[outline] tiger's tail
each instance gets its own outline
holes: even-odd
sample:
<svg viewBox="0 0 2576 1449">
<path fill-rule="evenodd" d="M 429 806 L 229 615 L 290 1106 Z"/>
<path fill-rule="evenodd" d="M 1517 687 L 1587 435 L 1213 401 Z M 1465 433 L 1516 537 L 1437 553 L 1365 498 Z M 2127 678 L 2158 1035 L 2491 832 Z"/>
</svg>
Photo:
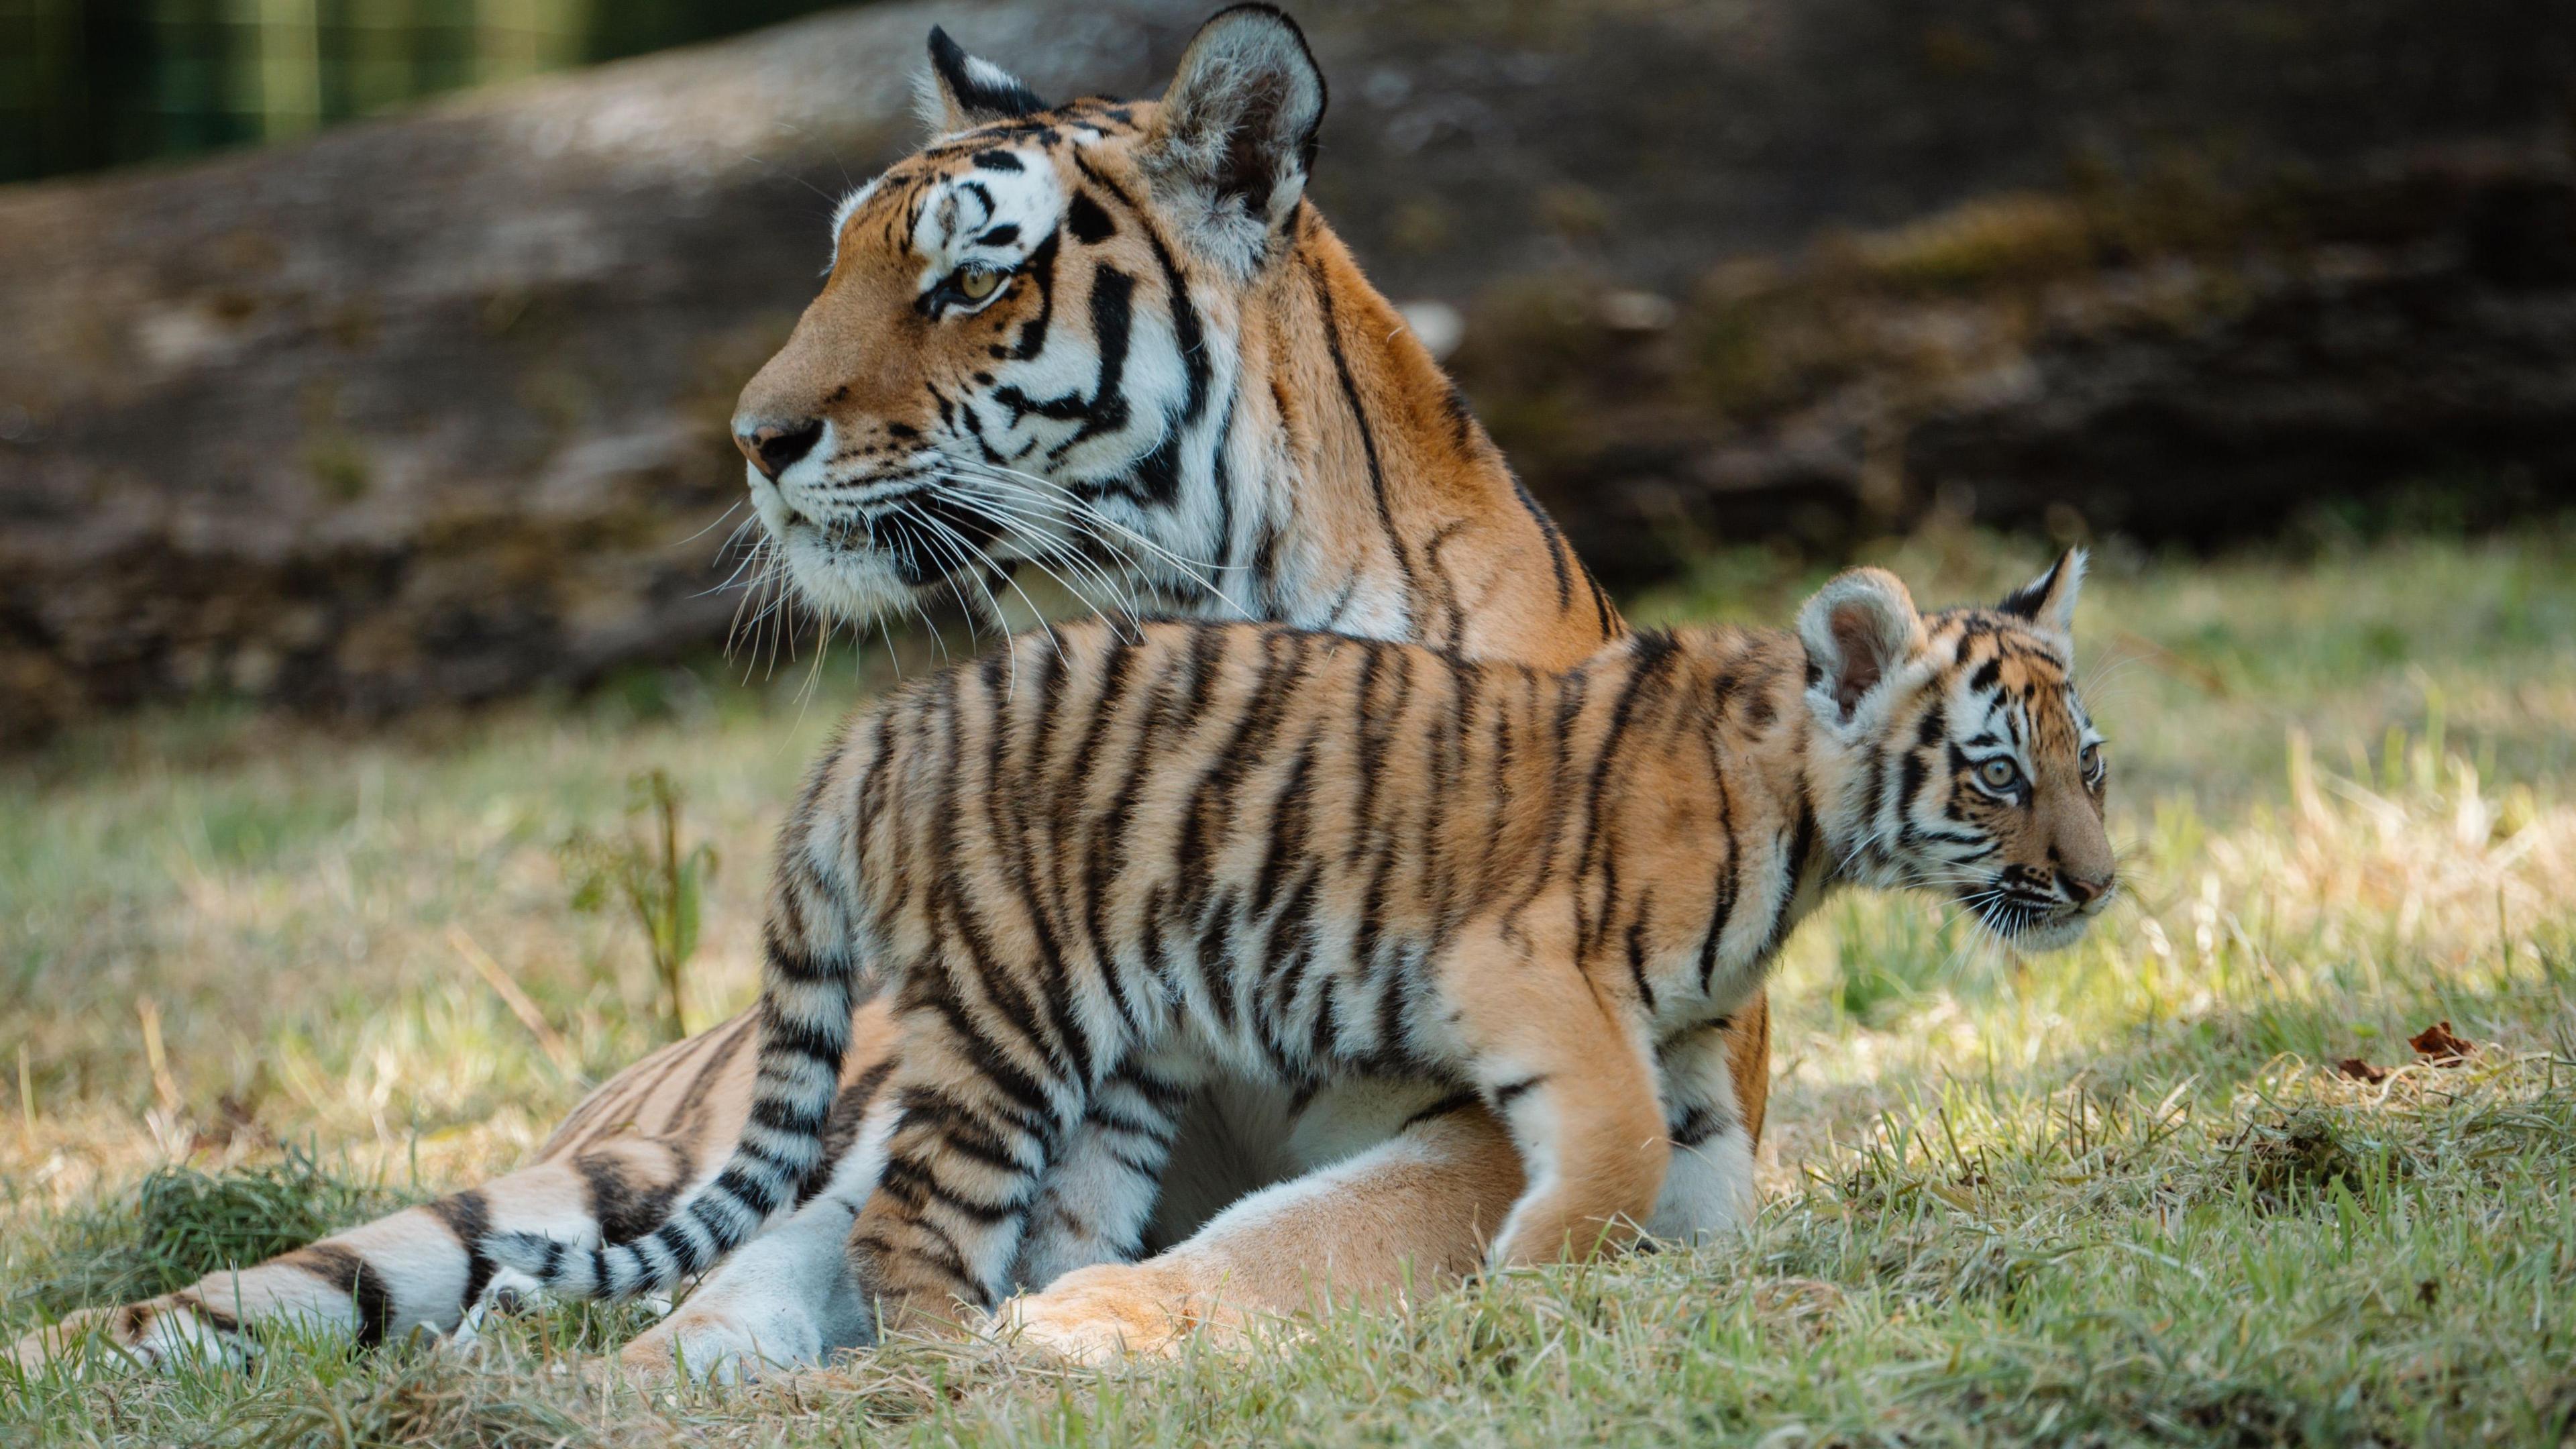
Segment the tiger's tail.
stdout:
<svg viewBox="0 0 2576 1449">
<path fill-rule="evenodd" d="M 619 1299 L 668 1290 L 685 1278 L 704 1271 L 757 1234 L 770 1218 L 795 1204 L 823 1166 L 825 1129 L 836 1099 L 857 1007 L 878 983 L 860 972 L 858 961 L 836 952 L 820 960 L 782 939 L 775 924 L 764 941 L 765 964 L 756 1073 L 748 1115 L 727 1165 L 649 1234 L 624 1243 L 585 1245 L 527 1232 L 499 1232 L 483 1239 L 483 1251 L 497 1263 L 529 1274 L 554 1293 L 565 1297 Z"/>
</svg>

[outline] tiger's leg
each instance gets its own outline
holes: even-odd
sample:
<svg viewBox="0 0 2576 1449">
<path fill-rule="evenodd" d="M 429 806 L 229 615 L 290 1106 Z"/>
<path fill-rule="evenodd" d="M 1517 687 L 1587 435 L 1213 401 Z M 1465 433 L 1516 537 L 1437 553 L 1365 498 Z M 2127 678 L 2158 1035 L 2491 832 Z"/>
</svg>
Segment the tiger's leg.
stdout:
<svg viewBox="0 0 2576 1449">
<path fill-rule="evenodd" d="M 1032 1212 L 1013 1277 L 1017 1285 L 1046 1285 L 1070 1271 L 1100 1263 L 1130 1262 L 1142 1255 L 1145 1232 L 1156 1208 L 1162 1177 L 1192 1091 L 1194 1074 L 1181 1061 L 1152 1062 L 1131 1061 L 1095 1089 L 1082 1120 L 1067 1133 L 1045 1177 L 1040 1199 Z"/>
<path fill-rule="evenodd" d="M 493 1266 L 472 1247 L 488 1229 L 522 1230 L 575 1241 L 634 1236 L 650 1230 L 701 1171 L 718 1165 L 738 1125 L 752 1064 L 750 1018 L 744 1017 L 650 1055 L 597 1090 L 568 1117 L 532 1163 L 480 1186 L 340 1232 L 261 1264 L 215 1273 L 188 1288 L 144 1302 L 83 1311 L 18 1339 L 8 1356 L 23 1368 L 33 1368 L 94 1341 L 135 1367 L 161 1367 L 190 1352 L 237 1360 L 252 1351 L 243 1332 L 290 1323 L 308 1332 L 345 1333 L 366 1346 L 418 1330 L 449 1333 L 492 1282 Z"/>
<path fill-rule="evenodd" d="M 92 1339 L 136 1368 L 164 1368 L 186 1359 L 239 1363 L 256 1351 L 244 1329 L 290 1328 L 306 1333 L 347 1335 L 366 1347 L 419 1330 L 450 1331 L 490 1280 L 491 1266 L 469 1247 L 486 1225 L 595 1232 L 578 1171 L 560 1161 L 522 1169 L 482 1186 L 348 1230 L 265 1262 L 209 1275 L 188 1288 L 143 1302 L 77 1312 L 20 1338 L 9 1353 L 20 1369 L 34 1371 L 53 1359 L 75 1359 Z"/>
<path fill-rule="evenodd" d="M 865 1345 L 874 1335 L 874 1316 L 849 1269 L 844 1248 L 855 1216 L 877 1185 L 892 1119 L 891 1090 L 896 1032 L 890 1002 L 881 998 L 857 1009 L 842 1082 L 827 1131 L 828 1177 L 803 1203 L 709 1272 L 673 1313 L 631 1341 L 619 1354 L 623 1370 L 653 1379 L 682 1372 L 692 1377 L 737 1381 L 760 1370 L 819 1364 L 837 1350 Z M 749 1072 L 737 1097 L 748 1098 Z"/>
<path fill-rule="evenodd" d="M 1417 1114 L 1386 1140 L 1331 1166 L 1250 1194 L 1221 1211 L 1190 1238 L 1145 1261 L 1082 1267 L 1007 1305 L 1000 1317 L 1019 1345 L 1085 1363 L 1101 1363 L 1121 1354 L 1174 1351 L 1193 1330 L 1236 1341 L 1253 1325 L 1340 1304 L 1371 1304 L 1445 1288 L 1481 1267 L 1490 1235 L 1518 1200 L 1525 1183 L 1519 1152 L 1498 1117 L 1464 1095 Z"/>
<path fill-rule="evenodd" d="M 892 1111 L 881 1099 L 867 1112 L 855 1143 L 839 1157 L 826 1184 L 796 1210 L 727 1258 L 669 1315 L 627 1344 L 618 1355 L 624 1371 L 648 1380 L 681 1375 L 720 1382 L 743 1382 L 762 1371 L 819 1365 L 837 1351 L 864 1346 L 875 1338 L 875 1316 L 848 1264 L 845 1247 L 856 1216 L 878 1184 Z"/>
</svg>

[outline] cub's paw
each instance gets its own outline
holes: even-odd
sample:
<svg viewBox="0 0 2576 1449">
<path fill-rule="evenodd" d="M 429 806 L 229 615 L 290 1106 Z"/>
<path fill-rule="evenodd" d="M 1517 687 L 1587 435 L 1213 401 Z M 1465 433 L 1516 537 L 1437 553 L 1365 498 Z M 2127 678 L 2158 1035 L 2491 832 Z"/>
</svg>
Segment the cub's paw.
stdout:
<svg viewBox="0 0 2576 1449">
<path fill-rule="evenodd" d="M 1232 1346 L 1245 1338 L 1245 1324 L 1199 1289 L 1186 1273 L 1150 1264 L 1100 1264 L 1068 1272 L 1040 1292 L 1013 1299 L 998 1310 L 986 1332 L 996 1340 L 1036 1354 L 1095 1367 L 1130 1357 L 1173 1357 L 1193 1333 L 1204 1333 L 1203 1341 Z"/>
</svg>

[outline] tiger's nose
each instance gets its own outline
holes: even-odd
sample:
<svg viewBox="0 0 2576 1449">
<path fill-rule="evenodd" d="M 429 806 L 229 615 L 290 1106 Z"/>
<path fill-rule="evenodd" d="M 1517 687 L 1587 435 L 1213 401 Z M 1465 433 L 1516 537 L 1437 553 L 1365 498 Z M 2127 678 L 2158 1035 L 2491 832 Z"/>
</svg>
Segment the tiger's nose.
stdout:
<svg viewBox="0 0 2576 1449">
<path fill-rule="evenodd" d="M 736 420 L 734 440 L 747 459 L 767 477 L 775 481 L 781 473 L 810 452 L 822 434 L 824 424 L 815 418 L 782 420 L 741 418 Z"/>
<path fill-rule="evenodd" d="M 2070 871 L 2061 871 L 2059 878 L 2062 886 L 2078 908 L 2089 912 L 2098 909 L 2107 899 L 2115 883 L 2114 876 L 2107 874 L 2097 877 L 2086 877 Z"/>
</svg>

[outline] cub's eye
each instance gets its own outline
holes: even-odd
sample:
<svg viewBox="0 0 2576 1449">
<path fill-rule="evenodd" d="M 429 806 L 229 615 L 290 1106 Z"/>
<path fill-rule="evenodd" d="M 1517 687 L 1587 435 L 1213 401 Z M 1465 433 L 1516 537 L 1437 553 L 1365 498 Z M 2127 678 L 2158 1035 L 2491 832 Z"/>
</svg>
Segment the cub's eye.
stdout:
<svg viewBox="0 0 2576 1449">
<path fill-rule="evenodd" d="M 978 264 L 969 264 L 957 270 L 950 285 L 966 300 L 979 302 L 989 298 L 1000 289 L 1009 274 L 999 269 Z"/>
<path fill-rule="evenodd" d="M 2017 788 L 2021 780 L 2021 771 L 2013 761 L 2004 757 L 1986 761 L 1978 770 L 1978 779 L 1986 788 L 1997 793 L 2008 793 Z"/>
<path fill-rule="evenodd" d="M 2080 756 L 2080 766 L 2084 776 L 2088 781 L 2096 779 L 2103 773 L 2104 765 L 2101 749 L 2097 744 L 2087 744 L 2083 749 Z"/>
</svg>

